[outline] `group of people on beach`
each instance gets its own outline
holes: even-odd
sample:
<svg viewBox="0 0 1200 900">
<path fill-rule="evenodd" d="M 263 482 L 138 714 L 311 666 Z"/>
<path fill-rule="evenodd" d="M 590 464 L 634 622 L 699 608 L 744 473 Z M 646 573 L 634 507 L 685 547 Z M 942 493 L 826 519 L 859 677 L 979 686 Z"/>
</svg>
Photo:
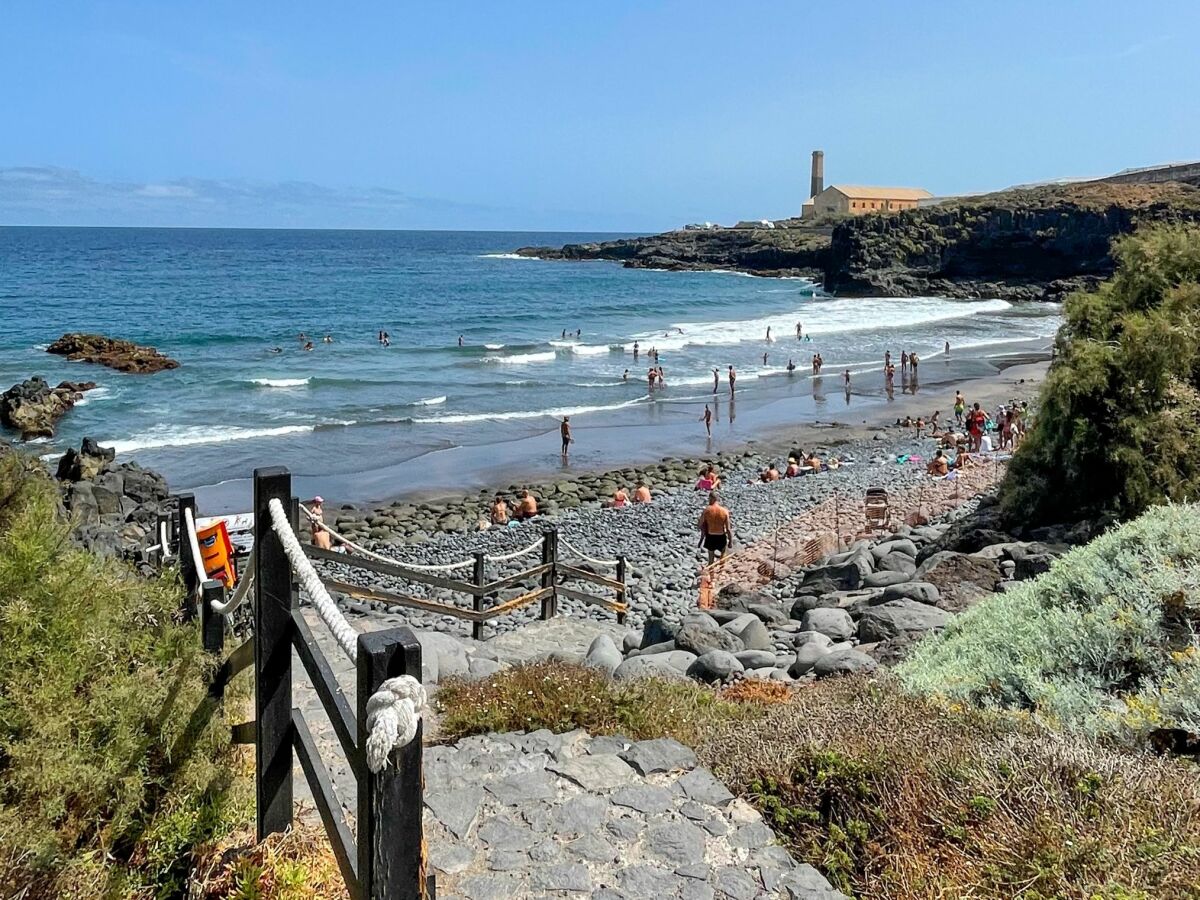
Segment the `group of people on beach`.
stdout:
<svg viewBox="0 0 1200 900">
<path fill-rule="evenodd" d="M 1014 451 L 1020 444 L 1029 427 L 1029 403 L 1014 398 L 1007 404 L 999 405 L 993 417 L 977 401 L 969 406 L 961 390 L 956 390 L 954 401 L 954 427 L 941 428 L 940 411 L 935 410 L 929 418 L 906 416 L 904 420 L 897 420 L 898 425 L 914 428 L 916 437 L 922 438 L 928 429 L 928 437 L 938 440 L 938 450 L 926 468 L 929 474 L 940 477 L 974 464 L 973 454 L 989 454 L 995 451 Z M 954 450 L 955 456 L 952 460 L 946 456 L 946 450 Z M 991 433 L 996 433 L 997 439 L 993 444 Z"/>
<path fill-rule="evenodd" d="M 502 494 L 497 493 L 494 498 L 489 511 L 489 517 L 487 521 L 482 521 L 480 525 L 481 530 L 489 528 L 505 528 L 511 524 L 529 520 L 539 516 L 539 508 L 536 498 L 529 489 L 524 489 L 519 492 L 519 497 L 510 504 Z"/>
</svg>

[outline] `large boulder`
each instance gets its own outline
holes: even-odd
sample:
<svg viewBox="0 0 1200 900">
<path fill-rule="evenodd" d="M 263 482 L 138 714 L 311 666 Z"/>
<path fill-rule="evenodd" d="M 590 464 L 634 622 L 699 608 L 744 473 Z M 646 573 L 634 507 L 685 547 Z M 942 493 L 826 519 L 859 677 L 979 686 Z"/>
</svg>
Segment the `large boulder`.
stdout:
<svg viewBox="0 0 1200 900">
<path fill-rule="evenodd" d="M 714 624 L 709 624 L 699 621 L 689 621 L 681 627 L 675 638 L 676 649 L 688 651 L 700 656 L 713 650 L 722 650 L 732 653 L 747 649 L 738 637 Z"/>
<path fill-rule="evenodd" d="M 839 608 L 822 608 L 811 610 L 805 614 L 801 622 L 801 628 L 805 631 L 814 631 L 825 635 L 834 641 L 842 641 L 851 638 L 855 633 L 855 625 L 849 613 Z"/>
<path fill-rule="evenodd" d="M 901 553 L 913 558 L 917 557 L 918 549 L 913 541 L 907 538 L 899 538 L 879 543 L 870 549 L 875 560 L 880 560 L 892 553 Z"/>
<path fill-rule="evenodd" d="M 995 592 L 1002 578 L 997 561 L 951 551 L 942 551 L 926 559 L 917 570 L 915 580 L 931 583 L 938 588 L 940 595 L 938 606 L 951 612 L 959 612 Z"/>
<path fill-rule="evenodd" d="M 950 614 L 943 610 L 911 599 L 901 599 L 866 608 L 858 621 L 858 637 L 861 642 L 867 643 L 885 640 L 905 633 L 914 635 L 939 630 L 950 620 Z"/>
<path fill-rule="evenodd" d="M 801 589 L 819 585 L 823 588 L 827 585 L 833 585 L 833 590 L 855 590 L 862 586 L 863 580 L 870 571 L 864 572 L 858 560 L 849 560 L 844 562 L 822 566 L 808 570 L 801 585 Z"/>
<path fill-rule="evenodd" d="M 77 482 L 82 481 L 89 481 L 95 478 L 104 467 L 115 460 L 115 449 L 102 447 L 93 438 L 85 437 L 82 441 L 80 449 L 68 448 L 60 459 L 56 471 L 56 478 L 61 481 Z M 156 473 L 149 473 L 156 476 L 163 484 L 165 491 L 165 480 Z"/>
<path fill-rule="evenodd" d="M 122 372 L 133 373 L 150 373 L 179 367 L 179 363 L 151 347 L 140 346 L 130 341 L 111 338 L 96 334 L 76 333 L 67 333 L 47 347 L 47 352 L 65 357 L 72 360 L 96 363 Z"/>
<path fill-rule="evenodd" d="M 1013 579 L 1018 581 L 1031 579 L 1048 572 L 1055 560 L 1065 551 L 1065 547 L 1054 547 L 1040 543 L 1014 543 L 1008 547 L 1002 558 L 1010 560 L 1014 563 Z"/>
<path fill-rule="evenodd" d="M 795 659 L 788 668 L 788 674 L 795 678 L 801 677 L 811 671 L 818 661 L 830 653 L 829 647 L 816 642 L 808 642 L 797 647 Z"/>
<path fill-rule="evenodd" d="M 618 666 L 613 674 L 614 679 L 621 681 L 652 677 L 683 681 L 688 679 L 685 672 L 672 665 L 665 655 L 655 655 L 634 657 L 627 659 Z"/>
<path fill-rule="evenodd" d="M 585 654 L 584 666 L 601 670 L 610 676 L 623 661 L 622 655 L 612 638 L 604 634 L 596 636 Z"/>
<path fill-rule="evenodd" d="M 789 620 L 788 612 L 784 609 L 783 604 L 773 599 L 769 602 L 756 603 L 748 605 L 748 611 L 754 614 L 764 623 L 771 626 L 778 626 L 786 624 Z"/>
<path fill-rule="evenodd" d="M 866 673 L 873 671 L 879 666 L 874 659 L 862 652 L 852 649 L 843 649 L 830 652 L 822 657 L 813 665 L 813 670 L 818 678 L 849 674 Z"/>
<path fill-rule="evenodd" d="M 829 592 L 821 595 L 803 595 L 796 598 L 792 604 L 790 618 L 797 621 L 802 620 L 805 614 L 813 609 L 834 607 L 838 606 L 838 596 L 836 592 Z"/>
<path fill-rule="evenodd" d="M 877 588 L 904 583 L 912 577 L 913 572 L 883 570 L 875 572 L 868 576 L 864 579 L 863 586 L 867 588 Z M 915 569 L 915 562 L 912 567 Z"/>
<path fill-rule="evenodd" d="M 912 556 L 898 552 L 892 552 L 877 561 L 876 568 L 877 572 L 890 572 L 901 573 L 910 578 L 916 572 L 917 564 Z"/>
<path fill-rule="evenodd" d="M 723 682 L 744 671 L 744 665 L 731 653 L 720 650 L 713 650 L 699 656 L 691 664 L 685 673 L 691 678 L 710 683 Z"/>
<path fill-rule="evenodd" d="M 910 599 L 931 605 L 936 605 L 940 599 L 940 593 L 937 587 L 927 582 L 914 581 L 886 587 L 881 596 L 881 602 L 886 602 L 903 599 Z"/>
<path fill-rule="evenodd" d="M 746 649 L 755 650 L 766 650 L 775 646 L 766 627 L 758 617 L 751 613 L 747 613 L 732 622 L 722 626 L 723 629 L 738 638 Z"/>
<path fill-rule="evenodd" d="M 667 621 L 661 616 L 650 616 L 646 621 L 643 630 L 640 646 L 644 648 L 666 642 L 674 642 L 677 630 L 677 626 Z"/>
</svg>

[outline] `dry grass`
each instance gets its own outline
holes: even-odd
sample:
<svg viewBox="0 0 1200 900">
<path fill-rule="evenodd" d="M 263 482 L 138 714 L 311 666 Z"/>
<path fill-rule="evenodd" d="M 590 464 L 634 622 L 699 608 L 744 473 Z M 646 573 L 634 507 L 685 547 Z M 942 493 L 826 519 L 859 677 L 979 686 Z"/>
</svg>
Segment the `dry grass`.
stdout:
<svg viewBox="0 0 1200 900">
<path fill-rule="evenodd" d="M 842 888 L 872 898 L 1009 897 L 1200 898 L 1200 785 L 1194 765 L 1109 750 L 1083 740 L 1052 734 L 1017 716 L 971 712 L 912 698 L 888 681 L 852 679 L 821 683 L 752 721 L 718 725 L 696 746 L 703 761 L 732 788 L 755 803 L 798 857 L 813 863 Z"/>
<path fill-rule="evenodd" d="M 189 900 L 350 900 L 324 830 L 318 825 L 302 825 L 285 833 L 272 835 L 261 843 L 256 843 L 253 828 L 235 833 L 211 848 L 198 860 L 188 892 Z"/>
<path fill-rule="evenodd" d="M 788 702 L 794 693 L 792 686 L 781 682 L 746 679 L 734 683 L 720 691 L 720 696 L 723 700 L 740 703 L 747 703 L 768 706 Z"/>
<path fill-rule="evenodd" d="M 596 670 L 558 663 L 537 663 L 508 669 L 482 681 L 447 681 L 440 686 L 436 701 L 441 714 L 440 735 L 447 742 L 478 733 L 547 729 L 558 733 L 581 727 L 593 734 L 622 734 L 634 740 L 668 736 L 692 744 L 719 723 L 741 725 L 762 714 L 761 704 L 734 702 L 694 683 L 651 679 L 615 682 Z"/>
</svg>

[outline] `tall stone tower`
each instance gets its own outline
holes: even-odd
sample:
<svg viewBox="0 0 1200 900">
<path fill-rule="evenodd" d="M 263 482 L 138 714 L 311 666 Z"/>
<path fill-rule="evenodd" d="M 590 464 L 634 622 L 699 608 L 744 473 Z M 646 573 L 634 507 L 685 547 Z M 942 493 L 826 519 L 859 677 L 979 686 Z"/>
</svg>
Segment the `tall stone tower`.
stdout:
<svg viewBox="0 0 1200 900">
<path fill-rule="evenodd" d="M 815 196 L 823 191 L 824 187 L 823 178 L 823 162 L 824 154 L 822 150 L 814 150 L 812 154 L 810 190 L 810 198 Z"/>
</svg>

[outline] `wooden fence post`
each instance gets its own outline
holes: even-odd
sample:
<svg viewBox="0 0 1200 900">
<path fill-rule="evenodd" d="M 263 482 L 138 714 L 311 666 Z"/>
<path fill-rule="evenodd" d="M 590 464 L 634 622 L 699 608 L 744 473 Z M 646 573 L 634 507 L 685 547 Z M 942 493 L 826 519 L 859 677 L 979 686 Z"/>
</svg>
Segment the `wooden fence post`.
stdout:
<svg viewBox="0 0 1200 900">
<path fill-rule="evenodd" d="M 478 587 L 482 587 L 485 583 L 485 572 L 486 556 L 484 552 L 474 552 L 473 583 Z M 474 621 L 472 625 L 472 637 L 476 640 L 481 640 L 483 635 L 483 621 Z M 475 594 L 473 598 L 473 609 L 477 612 L 481 612 L 484 608 L 484 598 L 482 594 Z"/>
<path fill-rule="evenodd" d="M 541 620 L 547 620 L 553 618 L 557 613 L 557 569 L 558 547 L 558 531 L 554 528 L 549 526 L 543 533 L 542 561 L 544 565 L 548 564 L 552 567 L 542 575 L 542 588 L 551 588 L 551 593 L 542 599 L 541 612 Z"/>
<path fill-rule="evenodd" d="M 187 534 L 186 511 L 190 509 L 194 522 L 196 515 L 196 504 L 194 494 L 189 492 L 177 495 L 178 522 L 179 564 L 186 597 L 184 605 L 185 618 L 191 619 L 193 612 L 193 601 L 200 588 L 196 573 L 197 561 L 193 559 L 192 546 Z"/>
<path fill-rule="evenodd" d="M 617 601 L 623 605 L 627 604 L 626 573 L 627 561 L 624 555 L 617 556 L 616 576 L 616 580 L 623 585 L 617 592 Z M 626 618 L 626 612 L 622 611 L 617 613 L 617 624 L 624 625 Z"/>
<path fill-rule="evenodd" d="M 287 513 L 291 502 L 291 476 L 284 467 L 257 468 L 254 473 L 255 616 L 256 798 L 257 838 L 261 841 L 270 834 L 284 831 L 292 825 L 292 628 L 291 610 L 293 602 L 291 567 L 279 538 L 273 531 L 269 504 L 272 499 L 280 499 Z"/>
<path fill-rule="evenodd" d="M 419 900 L 425 896 L 422 859 L 423 828 L 422 763 L 422 723 L 418 721 L 416 736 L 408 745 L 392 752 L 387 768 L 377 775 L 366 770 L 365 749 L 368 733 L 366 728 L 368 700 L 388 678 L 406 674 L 421 680 L 421 645 L 408 627 L 364 633 L 358 636 L 357 681 L 357 705 L 358 749 L 364 774 L 358 781 L 357 828 L 358 876 L 362 900 Z"/>
<path fill-rule="evenodd" d="M 205 651 L 216 654 L 221 652 L 224 647 L 225 625 L 225 616 L 212 608 L 213 602 L 223 602 L 225 591 L 221 582 L 211 579 L 205 581 L 202 588 L 200 612 L 202 643 Z"/>
</svg>

